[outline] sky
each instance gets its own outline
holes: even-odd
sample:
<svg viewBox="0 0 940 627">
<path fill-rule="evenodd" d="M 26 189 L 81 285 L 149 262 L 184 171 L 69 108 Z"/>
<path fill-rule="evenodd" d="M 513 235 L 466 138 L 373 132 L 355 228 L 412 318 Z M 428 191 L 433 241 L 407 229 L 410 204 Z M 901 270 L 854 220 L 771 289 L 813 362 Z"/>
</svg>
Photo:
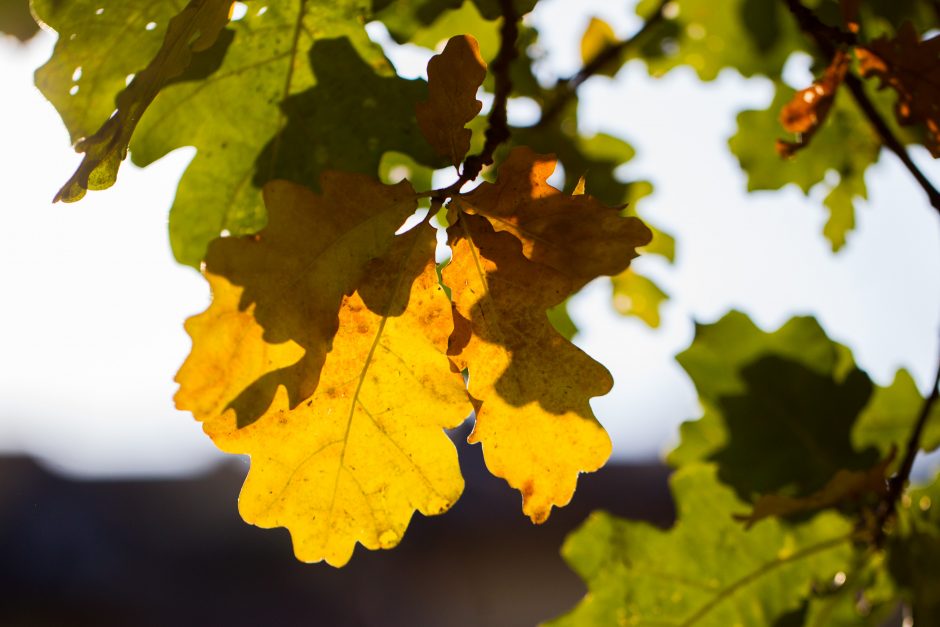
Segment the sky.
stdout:
<svg viewBox="0 0 940 627">
<path fill-rule="evenodd" d="M 731 309 L 745 310 L 762 329 L 773 330 L 793 315 L 815 315 L 832 338 L 851 347 L 859 364 L 880 384 L 889 384 L 897 368 L 908 368 L 924 391 L 940 348 L 940 219 L 896 158 L 887 152 L 866 174 L 870 200 L 858 204 L 857 227 L 842 252 L 833 255 L 821 234 L 825 216 L 819 192 L 807 198 L 793 185 L 778 192 L 747 194 L 745 179 L 727 146 L 738 110 L 766 106 L 772 97 L 770 83 L 725 71 L 715 83 L 701 84 L 691 71 L 675 70 L 662 79 L 649 79 L 641 63 L 631 62 L 613 79 L 594 77 L 582 86 L 580 117 L 583 132 L 606 132 L 629 140 L 638 154 L 625 168 L 627 178 L 652 180 L 656 192 L 639 204 L 640 215 L 677 238 L 677 262 L 673 266 L 653 257 L 636 260 L 636 268 L 657 280 L 670 294 L 659 330 L 617 315 L 610 305 L 609 285 L 602 280 L 589 285 L 571 304 L 572 317 L 583 331 L 575 341 L 613 372 L 613 392 L 591 403 L 612 437 L 616 459 L 656 458 L 675 443 L 678 423 L 700 415 L 693 385 L 673 358 L 692 341 L 694 321 L 712 322 Z M 0 211 L 5 229 L 0 250 L 0 454 L 28 453 L 50 468 L 78 477 L 179 476 L 204 469 L 223 459 L 190 415 L 173 409 L 173 376 L 191 347 L 181 322 L 208 306 L 208 287 L 196 271 L 176 264 L 169 250 L 166 223 L 176 184 L 194 151 L 183 148 L 142 171 L 126 161 L 113 189 L 89 193 L 78 205 L 51 204 L 52 196 L 80 162 L 56 113 L 32 85 L 32 71 L 50 55 L 55 36 L 44 33 L 26 47 L 0 35 L 0 83 L 4 88 L 0 121 Z M 580 37 L 592 14 L 604 18 L 625 38 L 639 23 L 620 3 L 607 0 L 543 0 L 530 18 L 540 31 L 548 56 L 538 69 L 545 81 L 578 70 Z M 369 27 L 403 75 L 420 76 L 431 52 L 391 44 L 379 24 Z M 786 78 L 799 88 L 811 81 L 805 60 L 797 59 L 787 69 Z M 918 147 L 911 155 L 932 180 L 940 182 L 940 166 Z M 515 101 L 509 113 L 520 124 L 532 117 L 531 106 Z"/>
</svg>

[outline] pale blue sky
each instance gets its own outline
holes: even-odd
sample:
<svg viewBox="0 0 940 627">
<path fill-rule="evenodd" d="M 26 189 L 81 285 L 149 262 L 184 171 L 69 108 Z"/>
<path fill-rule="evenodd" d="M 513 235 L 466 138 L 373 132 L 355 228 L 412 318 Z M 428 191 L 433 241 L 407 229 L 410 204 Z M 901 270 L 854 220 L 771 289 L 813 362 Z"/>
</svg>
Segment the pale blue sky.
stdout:
<svg viewBox="0 0 940 627">
<path fill-rule="evenodd" d="M 632 62 L 613 79 L 593 78 L 583 86 L 581 119 L 585 132 L 602 131 L 622 136 L 637 147 L 638 157 L 627 166 L 627 176 L 652 180 L 657 192 L 639 206 L 644 217 L 677 237 L 678 261 L 672 267 L 655 258 L 639 259 L 637 267 L 657 279 L 672 295 L 658 331 L 612 313 L 605 283 L 591 284 L 571 307 L 583 332 L 577 342 L 614 372 L 614 392 L 593 402 L 600 419 L 612 434 L 615 457 L 654 457 L 674 441 L 677 423 L 699 415 L 693 386 L 671 357 L 691 342 L 692 320 L 714 321 L 730 308 L 744 309 L 765 329 L 775 328 L 793 314 L 815 314 L 833 338 L 852 347 L 858 361 L 879 383 L 889 382 L 896 367 L 908 367 L 924 389 L 940 346 L 940 230 L 937 216 L 895 158 L 888 153 L 867 175 L 871 199 L 859 206 L 857 230 L 842 253 L 833 256 L 820 233 L 825 216 L 818 196 L 807 199 L 794 187 L 771 193 L 746 195 L 744 178 L 726 146 L 739 108 L 767 105 L 772 94 L 766 80 L 745 81 L 731 71 L 705 86 L 689 72 L 678 70 L 659 80 L 648 79 L 641 65 Z M 7 230 L 0 251 L 4 306 L 0 313 L 0 452 L 28 452 L 67 472 L 83 475 L 175 474 L 205 467 L 221 457 L 190 416 L 172 409 L 173 375 L 190 348 L 182 320 L 206 307 L 207 285 L 193 270 L 175 265 L 167 244 L 166 217 L 178 178 L 193 152 L 182 149 L 142 172 L 126 162 L 114 189 L 90 194 L 78 205 L 51 205 L 50 198 L 79 162 L 54 111 L 32 86 L 31 71 L 47 58 L 54 38 L 45 34 L 26 48 L 0 36 L 0 82 L 5 88 L 0 126 L 0 174 L 5 194 L 0 209 Z M 591 14 L 605 17 L 620 35 L 627 36 L 638 24 L 619 1 L 543 0 L 533 18 L 551 54 L 540 69 L 546 76 L 571 74 L 579 65 L 578 41 Z M 407 48 L 392 50 L 392 60 L 408 73 L 419 73 L 428 54 Z M 940 167 L 921 149 L 913 156 L 934 181 L 940 181 Z M 787 74 L 795 81 L 806 81 L 806 69 L 796 62 Z"/>
</svg>

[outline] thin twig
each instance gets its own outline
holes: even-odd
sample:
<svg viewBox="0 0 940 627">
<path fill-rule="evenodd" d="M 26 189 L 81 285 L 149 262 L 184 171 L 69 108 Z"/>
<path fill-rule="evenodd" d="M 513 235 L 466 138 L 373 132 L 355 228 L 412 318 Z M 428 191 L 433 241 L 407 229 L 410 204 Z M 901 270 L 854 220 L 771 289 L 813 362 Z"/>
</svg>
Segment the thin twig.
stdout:
<svg viewBox="0 0 940 627">
<path fill-rule="evenodd" d="M 889 479 L 887 491 L 876 513 L 875 544 L 880 546 L 883 542 L 885 535 L 885 525 L 895 513 L 897 503 L 903 493 L 909 479 L 915 458 L 920 450 L 920 441 L 934 405 L 940 398 L 940 363 L 938 363 L 937 370 L 932 383 L 931 391 L 925 399 L 907 442 L 905 453 L 898 471 Z"/>
<path fill-rule="evenodd" d="M 637 45 L 641 39 L 665 18 L 665 9 L 671 0 L 660 0 L 655 10 L 635 33 L 627 39 L 608 46 L 571 77 L 558 80 L 553 91 L 557 96 L 543 108 L 543 112 L 535 127 L 542 128 L 554 120 L 564 109 L 577 92 L 580 85 L 603 69 L 631 48 Z"/>
<path fill-rule="evenodd" d="M 940 213 L 940 192 L 914 163 L 902 142 L 896 136 L 886 121 L 881 115 L 865 91 L 863 81 L 853 74 L 847 73 L 844 81 L 858 106 L 878 135 L 883 145 L 895 154 L 926 193 L 931 205 Z M 798 0 L 783 0 L 793 15 L 802 31 L 812 39 L 823 55 L 830 59 L 834 56 L 838 45 L 854 46 L 858 43 L 855 35 L 823 23 L 813 11 L 805 6 Z"/>
<path fill-rule="evenodd" d="M 464 160 L 458 180 L 446 188 L 432 191 L 431 196 L 443 199 L 458 193 L 463 185 L 477 178 L 484 167 L 493 163 L 495 150 L 504 142 L 508 140 L 511 134 L 507 117 L 507 104 L 512 91 L 512 83 L 510 73 L 512 63 L 518 56 L 517 44 L 520 17 L 516 11 L 512 0 L 500 0 L 503 17 L 500 32 L 500 47 L 496 57 L 489 67 L 495 79 L 494 100 L 488 119 L 484 145 L 480 153 L 468 157 Z"/>
</svg>

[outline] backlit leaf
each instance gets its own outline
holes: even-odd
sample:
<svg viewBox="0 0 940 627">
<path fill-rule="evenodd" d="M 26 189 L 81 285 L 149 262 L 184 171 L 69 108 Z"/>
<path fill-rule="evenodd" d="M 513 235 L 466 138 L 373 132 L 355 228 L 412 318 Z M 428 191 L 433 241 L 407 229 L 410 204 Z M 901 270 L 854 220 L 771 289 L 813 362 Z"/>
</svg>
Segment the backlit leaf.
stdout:
<svg viewBox="0 0 940 627">
<path fill-rule="evenodd" d="M 835 251 L 844 246 L 846 235 L 854 226 L 854 201 L 867 195 L 864 177 L 866 169 L 878 160 L 881 145 L 879 138 L 846 93 L 837 94 L 824 124 L 814 132 L 811 146 L 789 159 L 781 160 L 770 137 L 779 137 L 780 125 L 777 116 L 786 104 L 793 101 L 797 94 L 784 84 L 778 84 L 775 98 L 767 110 L 745 110 L 737 116 L 738 133 L 729 140 L 729 145 L 747 176 L 748 191 L 779 189 L 790 183 L 795 183 L 807 196 L 815 186 L 820 185 L 829 189 L 825 204 L 831 213 L 823 231 Z M 838 175 L 835 183 L 826 177 L 831 171 Z"/>
<path fill-rule="evenodd" d="M 459 165 L 470 148 L 470 130 L 464 127 L 481 111 L 482 102 L 476 99 L 476 93 L 486 74 L 486 65 L 481 56 L 476 40 L 468 36 L 458 36 L 449 40 L 442 53 L 432 58 L 428 65 L 428 100 L 418 103 L 416 109 L 418 124 L 425 138 L 438 154 L 447 158 L 455 166 Z"/>
<path fill-rule="evenodd" d="M 764 333 L 740 313 L 732 313 L 713 325 L 699 326 L 692 346 L 677 357 L 695 384 L 705 411 L 702 419 L 682 425 L 682 443 L 670 456 L 670 462 L 679 465 L 698 460 L 716 461 L 720 479 L 734 488 L 745 502 L 755 495 L 784 491 L 792 497 L 808 496 L 820 489 L 841 469 L 862 470 L 872 467 L 877 458 L 873 448 L 856 449 L 852 440 L 852 428 L 870 398 L 873 386 L 867 376 L 855 367 L 847 350 L 830 341 L 812 318 L 794 318 L 774 333 Z M 800 459 L 799 465 L 787 460 Z"/>
<path fill-rule="evenodd" d="M 799 609 L 817 582 L 828 581 L 851 562 L 851 524 L 835 514 L 822 514 L 797 527 L 771 520 L 747 531 L 727 514 L 743 505 L 732 492 L 718 483 L 712 466 L 696 464 L 679 470 L 670 481 L 677 505 L 678 522 L 668 531 L 644 523 L 622 520 L 601 512 L 592 514 L 581 528 L 568 537 L 562 549 L 563 557 L 588 585 L 588 594 L 570 613 L 548 624 L 554 627 L 590 625 L 679 625 L 686 626 L 773 625 L 782 615 Z"/>
<path fill-rule="evenodd" d="M 75 149 L 86 154 L 76 172 L 57 194 L 55 201 L 76 202 L 90 189 L 100 190 L 111 186 L 115 182 L 120 164 L 127 155 L 128 146 L 139 121 L 158 93 L 173 79 L 181 75 L 190 64 L 194 54 L 210 49 L 227 23 L 232 0 L 191 0 L 183 10 L 169 21 L 163 44 L 148 65 L 139 71 L 124 90 L 117 96 L 115 111 L 94 134 L 79 140 Z"/>
<path fill-rule="evenodd" d="M 777 140 L 777 151 L 783 157 L 792 157 L 799 150 L 807 146 L 812 137 L 825 122 L 831 109 L 837 92 L 844 78 L 849 65 L 850 58 L 846 52 L 839 50 L 834 56 L 823 76 L 808 87 L 798 91 L 788 103 L 781 109 L 780 116 L 781 123 L 786 131 L 798 134 L 799 138 L 796 142 Z"/>
<path fill-rule="evenodd" d="M 461 378 L 451 371 L 445 352 L 452 329 L 450 305 L 439 284 L 433 259 L 434 231 L 424 225 L 396 239 L 382 258 L 374 260 L 356 291 L 342 297 L 332 347 L 323 364 L 318 386 L 310 399 L 294 407 L 280 386 L 269 409 L 249 426 L 241 423 L 231 405 L 245 382 L 292 363 L 303 348 L 291 340 L 273 346 L 263 338 L 267 331 L 256 320 L 257 307 L 242 308 L 244 292 L 220 276 L 209 274 L 215 292 L 212 307 L 186 324 L 194 342 L 194 350 L 177 377 L 182 386 L 176 400 L 180 409 L 191 409 L 221 450 L 252 455 L 252 464 L 238 503 L 244 520 L 262 527 L 284 526 L 290 530 L 297 557 L 305 562 L 325 560 L 336 567 L 347 563 L 357 542 L 370 549 L 390 548 L 399 542 L 414 511 L 433 516 L 447 510 L 461 494 L 463 483 L 453 445 L 443 430 L 458 426 L 471 410 Z"/>
<path fill-rule="evenodd" d="M 523 493 L 523 511 L 535 522 L 544 522 L 553 506 L 567 505 L 573 494 L 578 474 L 599 469 L 610 455 L 611 442 L 590 408 L 589 398 L 608 393 L 613 383 L 607 370 L 557 333 L 547 319 L 546 310 L 561 302 L 583 283 L 549 267 L 531 262 L 523 255 L 520 243 L 511 233 L 494 231 L 485 217 L 465 215 L 449 230 L 453 259 L 443 270 L 443 281 L 451 289 L 455 303 L 456 331 L 449 351 L 459 370 L 469 369 L 469 394 L 480 402 L 470 442 L 481 442 L 488 470 Z"/>
<path fill-rule="evenodd" d="M 934 36 L 922 42 L 912 22 L 905 22 L 893 39 L 883 37 L 871 42 L 868 46 L 856 48 L 860 69 L 865 77 L 879 77 L 882 87 L 890 86 L 898 95 L 895 111 L 897 118 L 901 124 L 924 124 L 927 130 L 924 144 L 935 158 L 940 156 L 940 36 Z"/>
<path fill-rule="evenodd" d="M 383 256 L 394 241 L 394 232 L 417 207 L 414 192 L 407 181 L 389 187 L 362 175 L 330 172 L 322 177 L 323 195 L 318 195 L 298 185 L 284 181 L 276 181 L 265 187 L 265 200 L 270 218 L 267 226 L 255 236 L 217 239 L 207 255 L 206 268 L 210 274 L 221 276 L 242 289 L 241 308 L 253 305 L 253 316 L 264 330 L 264 341 L 271 343 L 295 342 L 305 350 L 303 358 L 291 364 L 281 364 L 247 388 L 231 403 L 238 413 L 240 424 L 249 424 L 266 411 L 279 385 L 285 386 L 291 409 L 310 397 L 317 386 L 320 371 L 338 328 L 337 313 L 345 296 L 355 290 L 367 272 L 371 260 Z"/>
</svg>

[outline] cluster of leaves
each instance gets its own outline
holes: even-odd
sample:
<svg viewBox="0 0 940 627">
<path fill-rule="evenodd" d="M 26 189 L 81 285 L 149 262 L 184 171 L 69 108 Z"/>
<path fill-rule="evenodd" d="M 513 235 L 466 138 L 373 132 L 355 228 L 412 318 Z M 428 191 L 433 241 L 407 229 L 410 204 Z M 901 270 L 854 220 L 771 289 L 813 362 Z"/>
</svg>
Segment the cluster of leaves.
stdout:
<svg viewBox="0 0 940 627">
<path fill-rule="evenodd" d="M 904 496 L 896 519 L 883 531 L 887 477 L 899 469 L 898 449 L 904 447 L 924 402 L 908 372 L 900 370 L 891 386 L 877 387 L 855 364 L 848 349 L 829 340 L 813 318 L 793 318 L 773 334 L 761 331 L 744 314 L 733 312 L 714 324 L 699 326 L 692 346 L 677 357 L 696 385 L 705 412 L 701 419 L 683 424 L 681 442 L 668 459 L 677 470 L 671 480 L 679 521 L 669 531 L 597 512 L 566 541 L 562 554 L 589 586 L 589 595 L 571 612 L 552 625 L 666 624 L 673 625 L 881 625 L 902 600 L 913 608 L 915 624 L 940 624 L 936 567 L 928 564 L 940 545 L 940 480 Z M 940 409 L 935 404 L 920 443 L 925 451 L 940 448 Z"/>
<path fill-rule="evenodd" d="M 597 470 L 610 454 L 610 440 L 595 418 L 587 401 L 610 390 L 610 374 L 553 329 L 545 313 L 596 277 L 622 274 L 651 235 L 641 221 L 579 189 L 570 195 L 547 184 L 556 160 L 516 144 L 504 157 L 495 180 L 462 193 L 504 137 L 509 63 L 516 52 L 516 9 L 503 7 L 495 104 L 482 152 L 465 160 L 473 134 L 467 127 L 482 109 L 476 95 L 488 72 L 475 38 L 457 35 L 428 66 L 428 83 L 379 74 L 389 67 L 354 17 L 361 4 L 253 6 L 229 29 L 231 1 L 193 0 L 172 18 L 169 5 L 129 3 L 89 12 L 89 5 L 36 2 L 40 16 L 63 33 L 53 59 L 37 73 L 37 81 L 55 102 L 65 73 L 79 87 L 59 106 L 90 121 L 90 108 L 106 106 L 99 94 L 81 91 L 85 77 L 116 81 L 132 64 L 116 55 L 88 55 L 117 22 L 150 33 L 160 18 L 168 23 L 162 44 L 154 39 L 147 66 L 129 78 L 105 124 L 76 144 L 84 159 L 57 199 L 78 200 L 87 190 L 109 187 L 128 151 L 146 163 L 178 145 L 194 142 L 200 150 L 182 181 L 174 209 L 205 225 L 226 218 L 211 231 L 186 225 L 182 250 L 193 250 L 214 292 L 210 309 L 186 323 L 194 348 L 179 372 L 177 406 L 191 411 L 221 449 L 253 457 L 239 505 L 243 518 L 262 527 L 288 527 L 299 559 L 344 565 L 357 542 L 372 549 L 397 545 L 414 511 L 438 515 L 454 504 L 463 487 L 454 447 L 445 431 L 476 415 L 470 442 L 482 442 L 487 466 L 523 494 L 523 511 L 536 523 L 570 500 L 579 472 Z M 445 190 L 415 190 L 408 178 L 389 185 L 376 178 L 382 152 L 396 149 L 418 163 L 457 166 L 461 178 Z M 450 262 L 437 266 L 435 217 L 444 223 Z M 254 185 L 259 185 L 267 220 L 260 230 L 250 219 Z M 421 197 L 431 198 L 431 212 L 409 231 L 402 226 L 418 210 Z M 329 18 L 345 29 L 343 39 L 315 37 Z M 219 226 L 252 235 L 216 237 L 203 254 L 204 236 L 219 234 Z M 259 133 L 254 119 L 270 109 L 270 132 Z M 238 90 L 242 107 L 220 106 Z M 301 61 L 300 46 L 309 46 L 310 66 Z M 245 91 L 266 101 L 245 105 Z"/>
<path fill-rule="evenodd" d="M 32 0 L 33 14 L 61 34 L 52 59 L 37 72 L 37 85 L 61 113 L 83 161 L 56 198 L 69 202 L 113 184 L 125 156 L 144 166 L 182 146 L 197 148 L 170 210 L 170 240 L 179 262 L 201 268 L 213 291 L 210 308 L 186 322 L 194 348 L 178 375 L 177 405 L 192 412 L 221 449 L 253 457 L 238 506 L 246 521 L 290 529 L 299 559 L 342 565 L 358 543 L 373 549 L 397 545 L 413 513 L 440 514 L 454 504 L 464 485 L 448 433 L 472 414 L 488 468 L 522 493 L 524 512 L 537 523 L 571 499 L 579 472 L 597 470 L 610 454 L 610 442 L 588 405 L 612 385 L 608 372 L 568 341 L 574 328 L 564 311 L 564 301 L 596 277 L 611 276 L 615 306 L 656 326 L 665 292 L 629 267 L 638 250 L 673 259 L 673 240 L 636 218 L 636 202 L 652 188 L 619 176 L 634 151 L 619 138 L 578 133 L 577 88 L 592 75 L 613 76 L 629 59 L 642 59 L 653 76 L 687 65 L 708 81 L 725 68 L 773 80 L 777 93 L 768 110 L 741 112 L 731 146 L 754 189 L 828 186 L 826 235 L 837 250 L 854 224 L 854 201 L 866 194 L 864 174 L 884 146 L 898 155 L 940 210 L 940 197 L 907 156 L 906 145 L 921 142 L 935 157 L 940 150 L 939 38 L 922 39 L 937 22 L 935 3 L 912 0 L 727 0 L 641 0 L 637 9 L 646 22 L 625 41 L 601 20 L 591 20 L 582 40 L 583 70 L 548 87 L 534 77 L 538 33 L 520 19 L 537 0 L 285 0 L 269 3 L 220 0 L 99 2 Z M 914 454 L 940 446 L 936 389 L 926 401 L 903 370 L 888 388 L 877 387 L 811 318 L 798 318 L 769 334 L 734 312 L 715 324 L 699 327 L 694 344 L 678 358 L 697 386 L 705 415 L 683 426 L 681 444 L 670 456 L 679 521 L 667 531 L 597 513 L 565 543 L 564 556 L 589 585 L 588 597 L 558 624 L 877 625 L 903 600 L 921 624 L 940 623 L 935 562 L 940 550 L 939 486 L 904 492 Z M 395 40 L 443 50 L 429 62 L 427 81 L 402 79 L 364 30 L 371 20 L 381 21 Z M 798 92 L 783 82 L 784 65 L 800 53 L 809 55 L 819 79 Z M 528 97 L 541 108 L 536 124 L 514 129 L 505 118 L 510 95 Z M 455 167 L 457 182 L 431 190 L 433 171 Z M 558 190 L 547 182 L 558 162 L 568 175 Z M 480 90 L 494 94 L 490 113 L 483 115 Z"/>
<path fill-rule="evenodd" d="M 937 84 L 940 61 L 940 37 L 921 42 L 919 34 L 935 29 L 940 18 L 936 4 L 918 0 L 822 0 L 767 2 L 759 0 L 734 0 L 718 3 L 701 0 L 641 0 L 636 11 L 656 27 L 641 30 L 635 38 L 619 42 L 608 27 L 595 22 L 585 36 L 608 41 L 604 71 L 611 73 L 629 59 L 642 59 L 655 77 L 678 67 L 691 67 L 703 81 L 714 80 L 722 70 L 731 69 L 746 77 L 764 76 L 774 82 L 776 94 L 768 109 L 743 111 L 738 115 L 738 131 L 729 144 L 748 177 L 748 190 L 776 190 L 792 183 L 808 194 L 817 187 L 826 189 L 824 203 L 830 214 L 823 233 L 837 252 L 855 225 L 855 199 L 866 198 L 865 170 L 877 161 L 882 145 L 897 153 L 925 188 L 931 203 L 940 210 L 940 194 L 918 171 L 905 152 L 904 144 L 922 143 L 936 156 L 938 137 Z M 784 81 L 784 67 L 798 54 L 808 55 L 820 79 L 798 92 Z M 856 77 L 879 77 L 895 94 L 879 93 L 871 86 Z M 841 82 L 846 81 L 850 94 L 838 94 Z M 812 149 L 795 154 L 812 139 Z M 772 141 L 786 131 L 790 139 Z"/>
</svg>

